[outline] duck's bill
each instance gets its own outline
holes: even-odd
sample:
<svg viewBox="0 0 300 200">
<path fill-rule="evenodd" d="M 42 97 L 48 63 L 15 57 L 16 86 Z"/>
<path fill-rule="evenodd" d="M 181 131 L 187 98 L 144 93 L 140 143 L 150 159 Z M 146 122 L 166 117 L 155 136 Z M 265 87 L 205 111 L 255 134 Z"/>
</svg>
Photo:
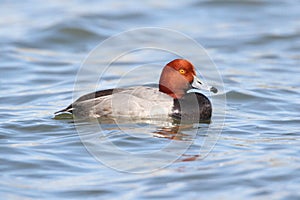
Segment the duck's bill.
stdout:
<svg viewBox="0 0 300 200">
<path fill-rule="evenodd" d="M 215 93 L 217 93 L 218 92 L 217 88 L 216 88 L 212 86 L 210 86 L 201 81 L 198 77 L 194 76 L 194 79 L 191 85 L 194 89 L 205 90 Z"/>
</svg>

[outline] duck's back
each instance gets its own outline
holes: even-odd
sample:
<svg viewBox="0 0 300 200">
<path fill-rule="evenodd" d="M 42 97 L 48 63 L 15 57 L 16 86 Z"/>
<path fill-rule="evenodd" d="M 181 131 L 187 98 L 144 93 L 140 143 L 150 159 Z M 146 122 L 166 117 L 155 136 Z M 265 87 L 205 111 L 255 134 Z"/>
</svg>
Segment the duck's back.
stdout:
<svg viewBox="0 0 300 200">
<path fill-rule="evenodd" d="M 132 87 L 124 89 L 107 90 L 100 95 L 101 91 L 96 94 L 91 93 L 80 98 L 71 105 L 72 109 L 72 113 L 77 117 L 82 118 L 116 117 L 124 117 L 147 118 L 158 118 L 163 116 L 167 116 L 171 114 L 173 106 L 173 98 L 163 93 L 159 92 L 157 88 L 139 86 L 141 87 Z"/>
</svg>

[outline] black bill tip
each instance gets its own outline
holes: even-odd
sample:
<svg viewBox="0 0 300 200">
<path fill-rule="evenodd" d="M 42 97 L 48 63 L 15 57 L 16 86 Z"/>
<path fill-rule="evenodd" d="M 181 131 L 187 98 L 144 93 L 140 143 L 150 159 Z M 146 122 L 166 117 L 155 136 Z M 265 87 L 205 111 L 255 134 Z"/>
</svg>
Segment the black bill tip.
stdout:
<svg viewBox="0 0 300 200">
<path fill-rule="evenodd" d="M 218 92 L 217 88 L 213 87 L 211 87 L 210 90 L 211 92 L 216 93 Z"/>
</svg>

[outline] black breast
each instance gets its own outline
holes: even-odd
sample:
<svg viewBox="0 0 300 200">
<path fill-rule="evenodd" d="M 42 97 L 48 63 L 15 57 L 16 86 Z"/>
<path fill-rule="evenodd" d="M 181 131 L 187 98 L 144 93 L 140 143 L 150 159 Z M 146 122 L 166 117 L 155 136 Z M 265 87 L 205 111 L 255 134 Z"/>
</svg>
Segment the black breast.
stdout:
<svg viewBox="0 0 300 200">
<path fill-rule="evenodd" d="M 203 121 L 210 121 L 212 113 L 212 108 L 211 103 L 207 97 L 200 93 L 188 93 L 181 98 L 179 99 L 174 99 L 173 110 L 172 117 L 179 119 L 182 121 L 188 122 L 195 123 Z"/>
</svg>

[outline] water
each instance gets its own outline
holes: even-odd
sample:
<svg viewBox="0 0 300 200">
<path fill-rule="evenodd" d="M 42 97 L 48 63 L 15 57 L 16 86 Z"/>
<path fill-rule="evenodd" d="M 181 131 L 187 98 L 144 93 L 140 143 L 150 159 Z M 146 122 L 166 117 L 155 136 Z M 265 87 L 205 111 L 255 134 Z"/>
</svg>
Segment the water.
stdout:
<svg viewBox="0 0 300 200">
<path fill-rule="evenodd" d="M 4 1 L 1 5 L 0 22 L 1 26 L 0 99 L 0 147 L 2 154 L 0 161 L 1 174 L 0 189 L 1 199 L 98 199 L 102 198 L 117 199 L 160 199 L 165 198 L 188 199 L 299 199 L 300 173 L 300 146 L 299 127 L 300 117 L 299 88 L 300 32 L 299 13 L 300 5 L 298 1 L 247 0 L 243 1 L 204 0 L 200 1 L 138 1 L 134 2 L 98 1 L 85 2 L 80 0 L 72 3 L 67 1 L 53 1 L 43 4 L 37 1 L 15 2 Z M 193 141 L 190 149 L 170 165 L 150 173 L 127 173 L 113 169 L 94 158 L 83 145 L 71 120 L 53 120 L 53 113 L 71 103 L 74 82 L 81 63 L 89 52 L 99 43 L 110 36 L 129 29 L 152 26 L 177 30 L 191 37 L 204 46 L 218 68 L 224 82 L 224 89 L 227 99 L 225 124 L 214 148 L 206 157 L 199 152 L 205 139 L 213 138 L 213 135 L 205 135 L 210 125 L 202 125 L 194 141 L 191 135 L 197 127 L 188 127 L 175 137 L 171 130 L 158 129 L 156 125 L 141 122 L 140 124 L 124 123 L 121 128 L 131 134 L 123 134 L 113 123 L 103 121 L 102 131 L 86 132 L 87 137 L 97 135 L 100 144 L 108 140 L 133 153 L 145 153 L 156 150 L 171 142 L 178 146 Z M 118 63 L 124 71 L 128 70 L 144 61 L 162 62 L 171 55 L 164 55 L 160 58 L 158 53 L 149 52 L 146 58 L 144 54 L 137 54 L 126 61 Z M 121 72 L 112 72 L 105 76 L 101 88 L 111 88 L 120 77 Z M 106 152 L 104 158 L 115 163 L 119 157 L 112 152 Z M 175 148 L 160 156 L 168 160 L 170 155 L 178 156 Z M 96 122 L 81 122 L 75 126 L 85 127 L 94 126 Z M 141 76 L 136 77 L 131 74 L 126 80 L 134 80 L 141 81 Z M 135 163 L 124 164 L 134 171 Z M 155 73 L 147 73 L 153 80 L 157 78 Z"/>
</svg>

